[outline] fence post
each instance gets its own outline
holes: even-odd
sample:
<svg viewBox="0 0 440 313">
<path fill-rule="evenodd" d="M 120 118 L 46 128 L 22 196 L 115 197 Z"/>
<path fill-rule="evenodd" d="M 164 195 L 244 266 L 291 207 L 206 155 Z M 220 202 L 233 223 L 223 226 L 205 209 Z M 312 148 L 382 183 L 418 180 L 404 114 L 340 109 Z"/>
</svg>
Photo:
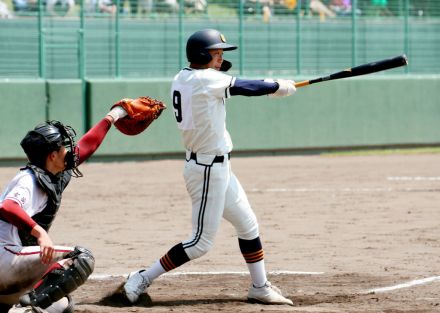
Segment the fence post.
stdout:
<svg viewBox="0 0 440 313">
<path fill-rule="evenodd" d="M 46 69 L 45 58 L 46 60 L 45 51 L 45 30 L 43 26 L 43 16 L 44 12 L 43 0 L 38 0 L 38 25 L 39 47 L 39 77 L 44 79 L 45 77 L 46 79 Z"/>
<path fill-rule="evenodd" d="M 244 29 L 243 31 L 244 25 L 243 26 L 244 20 L 244 0 L 240 0 L 239 7 L 239 48 L 240 46 L 239 53 L 239 72 L 240 76 L 243 76 L 244 70 L 244 37 L 243 39 L 244 33 Z"/>
<path fill-rule="evenodd" d="M 116 78 L 120 78 L 120 13 L 119 15 L 120 7 L 120 0 L 116 0 L 116 4 L 115 25 L 115 74 Z"/>
<path fill-rule="evenodd" d="M 404 0 L 404 50 L 406 55 L 408 56 L 409 52 L 409 0 Z M 405 73 L 408 73 L 409 71 L 409 67 L 411 63 L 407 65 L 409 66 L 405 66 Z"/>
<path fill-rule="evenodd" d="M 352 6 L 351 10 L 352 10 L 351 14 L 352 24 L 352 66 L 356 66 L 357 64 L 357 17 L 356 13 L 357 7 L 357 0 L 353 0 L 352 2 Z"/>
<path fill-rule="evenodd" d="M 184 39 L 184 29 L 183 25 L 184 11 L 184 1 L 179 1 L 179 13 L 178 17 L 179 23 L 178 27 L 179 37 L 179 69 L 182 69 L 184 66 L 184 54 L 183 52 L 185 48 Z"/>
<path fill-rule="evenodd" d="M 86 133 L 90 127 L 89 113 L 88 108 L 87 101 L 86 78 L 86 70 L 85 47 L 85 38 L 84 29 L 85 31 L 84 2 L 86 0 L 80 0 L 80 26 L 78 31 L 79 35 L 78 52 L 79 77 L 81 80 L 81 90 L 83 113 L 84 129 L 84 133 Z"/>
<path fill-rule="evenodd" d="M 296 56 L 297 54 L 296 60 L 297 74 L 300 75 L 301 73 L 301 63 L 302 59 L 301 54 L 301 9 L 301 1 L 297 1 L 297 12 L 296 23 L 297 27 L 296 38 Z"/>
<path fill-rule="evenodd" d="M 305 13 L 304 15 L 309 17 L 310 15 L 310 0 L 306 0 L 305 3 Z M 299 0 L 298 2 L 300 2 Z"/>
</svg>

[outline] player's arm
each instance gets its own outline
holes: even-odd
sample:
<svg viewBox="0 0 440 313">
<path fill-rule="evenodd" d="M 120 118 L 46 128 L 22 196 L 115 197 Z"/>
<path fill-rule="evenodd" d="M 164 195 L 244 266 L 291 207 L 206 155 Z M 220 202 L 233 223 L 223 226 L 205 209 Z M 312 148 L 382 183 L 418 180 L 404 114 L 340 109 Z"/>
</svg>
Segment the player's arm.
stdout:
<svg viewBox="0 0 440 313">
<path fill-rule="evenodd" d="M 0 218 L 6 221 L 20 229 L 28 232 L 37 239 L 39 245 L 41 250 L 41 260 L 43 264 L 48 264 L 52 261 L 54 250 L 54 246 L 52 241 L 50 237 L 47 232 L 30 217 L 20 205 L 20 204 L 13 200 L 9 199 L 5 199 L 2 203 L 0 207 Z"/>
<path fill-rule="evenodd" d="M 0 217 L 4 220 L 22 230 L 29 232 L 34 228 L 37 224 L 25 211 L 20 205 L 20 204 L 13 200 L 9 199 L 5 199 L 2 203 L 0 207 Z"/>
<path fill-rule="evenodd" d="M 46 230 L 43 229 L 40 225 L 36 224 L 34 228 L 31 231 L 31 235 L 35 237 L 40 247 L 40 254 L 41 262 L 44 264 L 50 264 L 52 261 L 54 255 L 55 249 L 54 245 L 49 235 Z"/>
<path fill-rule="evenodd" d="M 98 148 L 101 144 L 108 132 L 112 124 L 118 119 L 124 117 L 127 113 L 120 107 L 115 107 L 99 122 L 95 125 L 85 134 L 81 137 L 77 144 L 77 148 L 79 152 L 79 160 L 78 165 L 82 163 L 90 157 Z"/>
<path fill-rule="evenodd" d="M 230 96 L 240 95 L 245 96 L 260 96 L 264 95 L 285 96 L 293 94 L 296 90 L 294 85 L 294 81 L 277 79 L 276 81 L 268 79 L 264 80 L 253 80 L 239 79 L 237 78 L 229 89 Z"/>
<path fill-rule="evenodd" d="M 230 87 L 230 95 L 233 96 L 237 95 L 248 96 L 260 96 L 274 93 L 279 87 L 278 83 L 274 82 L 268 82 L 261 80 L 250 80 L 240 79 L 236 78 L 234 84 L 234 85 Z"/>
<path fill-rule="evenodd" d="M 79 160 L 78 165 L 82 163 L 90 157 L 98 148 L 104 139 L 110 128 L 112 124 L 107 118 L 104 118 L 94 126 L 85 134 L 79 139 L 76 149 L 79 151 Z"/>
</svg>

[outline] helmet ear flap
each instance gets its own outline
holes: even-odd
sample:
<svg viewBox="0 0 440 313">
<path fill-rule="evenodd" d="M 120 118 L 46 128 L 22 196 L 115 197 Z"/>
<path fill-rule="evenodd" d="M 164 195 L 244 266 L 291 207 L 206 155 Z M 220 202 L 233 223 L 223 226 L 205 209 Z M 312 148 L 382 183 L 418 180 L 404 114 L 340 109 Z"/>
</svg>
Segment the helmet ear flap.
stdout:
<svg viewBox="0 0 440 313">
<path fill-rule="evenodd" d="M 207 64 L 212 60 L 212 56 L 210 54 L 208 50 L 204 49 L 200 49 L 198 50 L 189 50 L 188 53 L 188 61 L 195 64 L 200 64 L 202 65 Z"/>
<path fill-rule="evenodd" d="M 230 61 L 224 60 L 223 61 L 221 65 L 220 70 L 220 71 L 225 72 L 226 72 L 232 67 L 232 63 Z"/>
</svg>

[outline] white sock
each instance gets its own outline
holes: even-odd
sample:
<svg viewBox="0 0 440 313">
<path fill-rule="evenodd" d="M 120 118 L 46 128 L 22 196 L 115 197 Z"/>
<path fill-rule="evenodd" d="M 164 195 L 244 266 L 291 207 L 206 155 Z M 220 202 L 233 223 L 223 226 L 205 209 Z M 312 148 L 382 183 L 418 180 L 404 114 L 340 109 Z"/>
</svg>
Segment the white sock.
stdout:
<svg viewBox="0 0 440 313">
<path fill-rule="evenodd" d="M 167 272 L 165 270 L 161 265 L 159 260 L 157 260 L 152 266 L 145 271 L 141 273 L 142 276 L 146 275 L 147 277 L 150 281 L 151 282 L 157 278 L 161 275 Z"/>
<path fill-rule="evenodd" d="M 267 281 L 266 272 L 265 267 L 264 260 L 261 260 L 261 261 L 253 263 L 247 263 L 247 264 L 254 287 L 260 287 L 264 286 Z"/>
</svg>

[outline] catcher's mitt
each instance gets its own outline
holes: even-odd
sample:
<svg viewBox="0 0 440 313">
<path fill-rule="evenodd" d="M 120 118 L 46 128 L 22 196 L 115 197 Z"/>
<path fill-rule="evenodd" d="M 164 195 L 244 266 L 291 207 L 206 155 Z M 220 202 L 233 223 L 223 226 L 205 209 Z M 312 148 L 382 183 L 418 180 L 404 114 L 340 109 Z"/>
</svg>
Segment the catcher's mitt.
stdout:
<svg viewBox="0 0 440 313">
<path fill-rule="evenodd" d="M 129 135 L 136 135 L 144 131 L 153 121 L 159 117 L 161 113 L 166 107 L 164 103 L 158 100 L 146 96 L 134 99 L 126 98 L 119 101 L 112 106 L 112 109 L 117 106 L 121 106 L 127 113 L 126 117 L 118 119 L 114 124 L 117 129 L 124 134 Z"/>
</svg>

